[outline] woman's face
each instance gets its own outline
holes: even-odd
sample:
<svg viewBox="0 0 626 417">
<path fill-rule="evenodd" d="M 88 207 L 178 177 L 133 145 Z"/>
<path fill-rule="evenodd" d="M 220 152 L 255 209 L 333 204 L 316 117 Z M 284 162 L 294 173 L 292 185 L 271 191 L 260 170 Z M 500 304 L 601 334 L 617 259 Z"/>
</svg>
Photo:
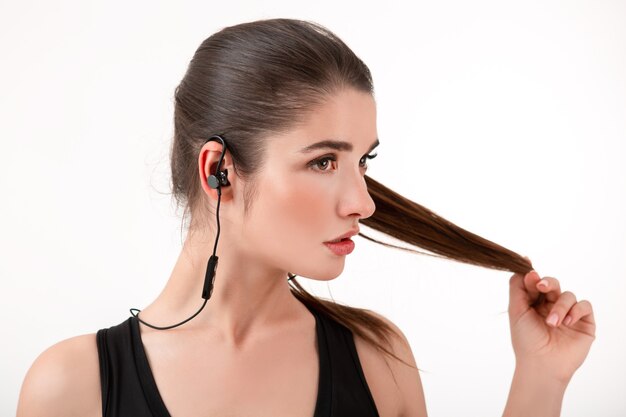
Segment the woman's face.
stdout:
<svg viewBox="0 0 626 417">
<path fill-rule="evenodd" d="M 350 88 L 336 94 L 310 114 L 304 125 L 286 134 L 269 138 L 265 164 L 257 179 L 258 189 L 248 216 L 242 219 L 242 243 L 247 253 L 257 255 L 269 265 L 312 279 L 325 280 L 336 278 L 343 270 L 346 255 L 337 255 L 323 243 L 359 228 L 358 220 L 371 216 L 375 210 L 375 204 L 368 192 L 364 177 L 368 162 L 367 155 L 374 155 L 373 148 L 377 143 L 376 112 L 374 97 Z M 342 150 L 325 147 L 304 150 L 321 141 L 342 141 Z"/>
</svg>

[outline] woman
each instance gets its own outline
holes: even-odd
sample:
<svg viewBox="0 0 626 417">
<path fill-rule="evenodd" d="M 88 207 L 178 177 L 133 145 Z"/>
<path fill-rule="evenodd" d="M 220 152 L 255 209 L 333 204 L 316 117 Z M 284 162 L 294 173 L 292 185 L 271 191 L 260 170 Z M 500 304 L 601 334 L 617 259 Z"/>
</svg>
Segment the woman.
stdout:
<svg viewBox="0 0 626 417">
<path fill-rule="evenodd" d="M 516 368 L 504 415 L 559 416 L 564 391 L 575 370 L 582 364 L 596 335 L 591 304 L 562 289 L 554 277 L 540 278 L 526 258 L 455 225 L 364 175 L 378 143 L 372 81 L 368 68 L 340 39 L 318 24 L 290 19 L 270 19 L 227 27 L 201 43 L 175 93 L 175 132 L 171 155 L 172 183 L 175 197 L 184 208 L 188 232 L 181 252 L 163 292 L 146 309 L 117 325 L 60 342 L 42 353 L 29 370 L 20 393 L 17 416 L 225 416 L 229 415 L 426 417 L 426 408 L 419 374 L 409 343 L 399 328 L 380 314 L 316 298 L 305 291 L 291 272 L 317 280 L 332 280 L 342 273 L 346 256 L 354 247 L 349 237 L 360 233 L 360 223 L 449 259 L 514 272 L 510 280 L 509 316 Z"/>
</svg>

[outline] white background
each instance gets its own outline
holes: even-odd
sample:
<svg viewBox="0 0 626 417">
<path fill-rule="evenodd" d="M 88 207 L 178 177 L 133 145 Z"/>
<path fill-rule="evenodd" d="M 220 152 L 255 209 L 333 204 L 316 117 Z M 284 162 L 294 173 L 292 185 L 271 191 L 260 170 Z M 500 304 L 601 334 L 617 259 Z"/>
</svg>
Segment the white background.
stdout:
<svg viewBox="0 0 626 417">
<path fill-rule="evenodd" d="M 85 1 L 3 1 L 0 5 L 0 254 L 0 313 L 4 323 L 0 359 L 0 415 L 14 415 L 21 381 L 30 365 L 44 349 L 63 339 L 114 325 L 129 317 L 129 307 L 143 308 L 160 293 L 180 250 L 180 221 L 170 202 L 168 152 L 173 130 L 173 92 L 196 48 L 208 36 L 226 26 L 262 18 L 289 17 L 318 21 L 339 35 L 372 70 L 378 107 L 379 157 L 370 162 L 369 175 L 463 227 L 530 258 L 540 274 L 559 278 L 562 288 L 592 302 L 598 324 L 597 337 L 583 366 L 575 373 L 564 398 L 562 416 L 626 416 L 626 302 L 626 162 L 626 3 L 619 1 L 441 1 L 401 3 L 252 1 L 208 2 L 90 2 Z M 507 315 L 509 273 L 482 268 L 386 248 L 356 236 L 356 250 L 348 257 L 344 274 L 327 285 L 300 278 L 315 295 L 381 312 L 395 322 L 409 339 L 421 373 L 429 416 L 496 416 L 502 414 L 514 367 Z M 383 237 L 364 226 L 363 233 Z"/>
</svg>

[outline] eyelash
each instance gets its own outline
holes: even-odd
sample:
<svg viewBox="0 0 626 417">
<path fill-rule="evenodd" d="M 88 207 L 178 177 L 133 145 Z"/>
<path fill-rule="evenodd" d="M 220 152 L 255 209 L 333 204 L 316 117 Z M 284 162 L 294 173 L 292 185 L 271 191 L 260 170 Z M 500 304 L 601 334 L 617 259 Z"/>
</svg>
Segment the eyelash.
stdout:
<svg viewBox="0 0 626 417">
<path fill-rule="evenodd" d="M 327 160 L 332 161 L 336 161 L 336 157 L 334 154 L 330 156 L 323 157 L 312 161 L 307 165 L 313 169 L 319 166 L 319 163 Z M 361 158 L 361 159 L 365 158 L 366 160 L 369 159 L 374 159 L 378 154 L 376 153 L 374 154 L 368 154 Z M 324 172 L 329 170 L 326 169 L 321 169 L 317 171 L 319 171 Z M 367 164 L 363 167 L 367 168 Z"/>
</svg>

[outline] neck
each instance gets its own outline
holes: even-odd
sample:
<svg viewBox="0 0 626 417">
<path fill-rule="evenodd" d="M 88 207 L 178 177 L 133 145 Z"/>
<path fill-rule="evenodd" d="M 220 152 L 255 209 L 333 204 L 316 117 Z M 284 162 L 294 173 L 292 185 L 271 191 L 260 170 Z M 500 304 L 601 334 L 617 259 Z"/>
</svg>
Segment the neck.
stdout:
<svg viewBox="0 0 626 417">
<path fill-rule="evenodd" d="M 213 292 L 205 307 L 199 315 L 181 327 L 188 329 L 202 329 L 216 332 L 227 344 L 239 345 L 270 330 L 292 323 L 307 314 L 306 307 L 292 295 L 289 288 L 287 271 L 274 269 L 233 244 L 234 240 L 221 232 L 216 253 L 219 259 L 215 276 Z M 194 313 L 204 301 L 201 297 L 208 257 L 212 254 L 214 243 L 214 236 L 189 234 L 165 288 L 156 300 L 141 312 L 142 320 L 159 325 L 167 325 L 181 321 Z"/>
</svg>

